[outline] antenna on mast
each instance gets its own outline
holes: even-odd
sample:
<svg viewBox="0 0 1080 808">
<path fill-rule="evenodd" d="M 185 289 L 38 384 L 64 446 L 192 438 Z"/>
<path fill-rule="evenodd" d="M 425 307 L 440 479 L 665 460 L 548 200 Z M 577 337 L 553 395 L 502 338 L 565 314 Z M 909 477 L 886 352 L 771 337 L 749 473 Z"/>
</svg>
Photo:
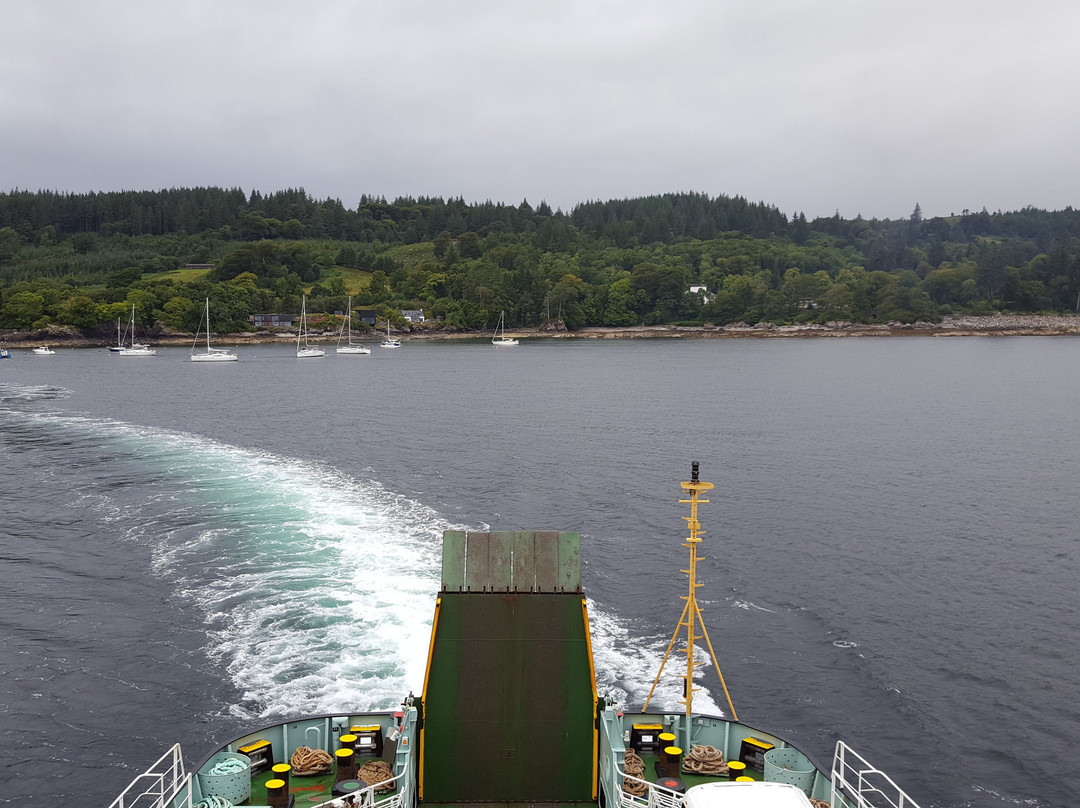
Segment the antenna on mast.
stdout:
<svg viewBox="0 0 1080 808">
<path fill-rule="evenodd" d="M 682 489 L 690 494 L 690 499 L 679 501 L 690 505 L 690 517 L 681 517 L 688 522 L 690 535 L 684 544 L 690 550 L 690 561 L 688 570 L 681 570 L 689 576 L 688 596 L 681 596 L 686 603 L 642 710 L 646 712 L 676 640 L 682 628 L 686 627 L 686 647 L 678 649 L 687 655 L 686 673 L 679 677 L 684 680 L 683 693 L 684 697 L 679 703 L 685 705 L 685 714 L 689 717 L 692 713 L 694 670 L 702 663 L 694 661 L 694 642 L 700 636 L 705 640 L 722 686 L 733 720 L 738 718 L 705 626 L 704 620 L 696 599 L 695 589 L 703 585 L 697 582 L 696 568 L 698 559 L 697 548 L 705 531 L 701 529 L 697 514 L 698 504 L 707 504 L 710 500 L 700 499 L 699 495 L 714 488 L 713 483 L 699 481 L 699 463 L 693 460 L 691 468 L 691 481 L 681 483 Z M 699 626 L 701 634 L 695 633 Z"/>
</svg>

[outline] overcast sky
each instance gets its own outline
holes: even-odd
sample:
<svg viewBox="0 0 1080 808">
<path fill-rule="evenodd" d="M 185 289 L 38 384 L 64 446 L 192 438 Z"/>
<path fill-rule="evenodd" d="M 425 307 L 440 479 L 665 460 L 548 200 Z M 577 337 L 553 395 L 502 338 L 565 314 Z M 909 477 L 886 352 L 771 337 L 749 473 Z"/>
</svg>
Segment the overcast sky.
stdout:
<svg viewBox="0 0 1080 808">
<path fill-rule="evenodd" d="M 690 190 L 772 203 L 788 214 L 905 218 L 918 202 L 927 217 L 969 210 L 1080 206 L 1080 4 L 1075 0 L 904 0 L 677 0 L 653 1 L 371 0 L 0 0 L 0 189 L 75 191 L 215 186 L 267 192 L 296 186 L 354 207 L 361 194 L 463 197 L 470 202 L 546 202 L 567 211 L 579 202 Z"/>
</svg>

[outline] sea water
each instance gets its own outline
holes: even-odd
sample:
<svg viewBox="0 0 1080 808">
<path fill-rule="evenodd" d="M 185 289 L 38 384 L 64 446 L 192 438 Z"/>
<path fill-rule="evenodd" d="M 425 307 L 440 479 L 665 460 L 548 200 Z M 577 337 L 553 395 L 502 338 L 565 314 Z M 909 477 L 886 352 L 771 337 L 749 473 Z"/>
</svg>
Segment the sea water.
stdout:
<svg viewBox="0 0 1080 808">
<path fill-rule="evenodd" d="M 841 737 L 890 774 L 923 806 L 1067 805 L 1080 783 L 1073 761 L 1080 731 L 1073 695 L 1080 684 L 1072 662 L 1080 637 L 1075 611 L 1080 342 L 1072 337 L 767 340 L 531 340 L 508 352 L 484 342 L 408 343 L 398 351 L 298 361 L 290 347 L 244 346 L 239 363 L 191 365 L 185 350 L 165 348 L 154 359 L 120 359 L 103 350 L 60 349 L 50 358 L 19 351 L 0 366 L 0 617 L 1 775 L 5 797 L 51 805 L 74 798 L 105 804 L 174 741 L 196 760 L 216 744 L 277 716 L 392 707 L 421 686 L 445 528 L 579 530 L 600 692 L 628 709 L 641 707 L 679 618 L 686 588 L 682 489 L 694 459 L 715 489 L 699 513 L 705 530 L 697 596 L 740 719 L 787 737 L 822 761 Z M 726 714 L 727 704 L 710 662 L 701 673 L 696 707 Z M 681 682 L 667 669 L 653 705 L 675 706 Z"/>
</svg>

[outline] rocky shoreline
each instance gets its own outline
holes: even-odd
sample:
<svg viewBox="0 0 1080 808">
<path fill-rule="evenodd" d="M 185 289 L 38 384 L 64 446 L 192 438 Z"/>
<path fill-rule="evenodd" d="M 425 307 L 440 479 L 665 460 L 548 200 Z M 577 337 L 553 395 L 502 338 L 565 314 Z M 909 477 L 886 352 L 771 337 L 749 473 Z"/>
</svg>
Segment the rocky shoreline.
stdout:
<svg viewBox="0 0 1080 808">
<path fill-rule="evenodd" d="M 793 325 L 735 323 L 724 326 L 662 326 L 590 327 L 574 330 L 547 328 L 507 330 L 507 335 L 525 339 L 636 339 L 659 338 L 719 339 L 726 338 L 789 338 L 923 336 L 1039 336 L 1080 334 L 1080 315 L 995 315 L 950 316 L 937 323 L 920 322 L 914 324 L 892 323 L 868 325 L 845 322 Z M 28 332 L 0 331 L 0 345 L 10 348 L 30 348 L 45 344 L 68 347 L 105 347 L 113 341 L 102 337 L 87 337 L 73 328 L 53 326 L 46 329 Z M 409 340 L 462 340 L 491 338 L 491 332 L 455 330 L 420 326 L 398 334 Z M 249 332 L 245 333 L 215 335 L 213 339 L 220 344 L 288 344 L 295 341 L 296 333 Z M 195 335 L 163 331 L 145 335 L 155 345 L 186 345 L 192 343 Z M 327 343 L 336 341 L 338 336 L 336 332 L 309 336 L 309 341 Z M 382 339 L 381 333 L 372 332 L 367 342 L 377 342 Z"/>
</svg>

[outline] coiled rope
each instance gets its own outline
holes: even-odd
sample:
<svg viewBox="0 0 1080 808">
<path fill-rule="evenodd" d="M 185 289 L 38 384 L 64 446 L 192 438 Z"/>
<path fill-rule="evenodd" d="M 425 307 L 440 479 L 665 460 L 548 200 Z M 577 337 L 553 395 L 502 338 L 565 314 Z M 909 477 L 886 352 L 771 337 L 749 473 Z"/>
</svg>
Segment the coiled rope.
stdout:
<svg viewBox="0 0 1080 808">
<path fill-rule="evenodd" d="M 195 804 L 194 808 L 233 808 L 233 803 L 226 799 L 215 795 L 213 795 Z"/>
<path fill-rule="evenodd" d="M 320 749 L 313 749 L 302 745 L 295 751 L 290 760 L 294 775 L 301 776 L 326 773 L 330 771 L 334 760 L 327 751 Z"/>
<path fill-rule="evenodd" d="M 249 766 L 249 762 L 234 758 L 226 758 L 216 763 L 209 771 L 209 775 L 222 775 L 237 774 L 247 770 Z"/>
<path fill-rule="evenodd" d="M 645 762 L 633 749 L 627 749 L 624 758 L 623 768 L 626 774 L 644 781 Z M 632 796 L 643 796 L 647 789 L 647 783 L 623 778 L 623 791 Z"/>
<path fill-rule="evenodd" d="M 369 786 L 372 786 L 392 779 L 393 775 L 390 766 L 382 760 L 370 760 L 363 764 L 360 768 L 357 774 L 358 778 L 363 781 Z M 393 783 L 387 783 L 376 790 L 376 793 L 382 793 L 391 791 L 395 788 Z"/>
<path fill-rule="evenodd" d="M 709 745 L 697 745 L 692 747 L 689 753 L 684 756 L 681 767 L 683 772 L 701 775 L 715 776 L 727 774 L 729 770 L 721 750 Z"/>
</svg>

